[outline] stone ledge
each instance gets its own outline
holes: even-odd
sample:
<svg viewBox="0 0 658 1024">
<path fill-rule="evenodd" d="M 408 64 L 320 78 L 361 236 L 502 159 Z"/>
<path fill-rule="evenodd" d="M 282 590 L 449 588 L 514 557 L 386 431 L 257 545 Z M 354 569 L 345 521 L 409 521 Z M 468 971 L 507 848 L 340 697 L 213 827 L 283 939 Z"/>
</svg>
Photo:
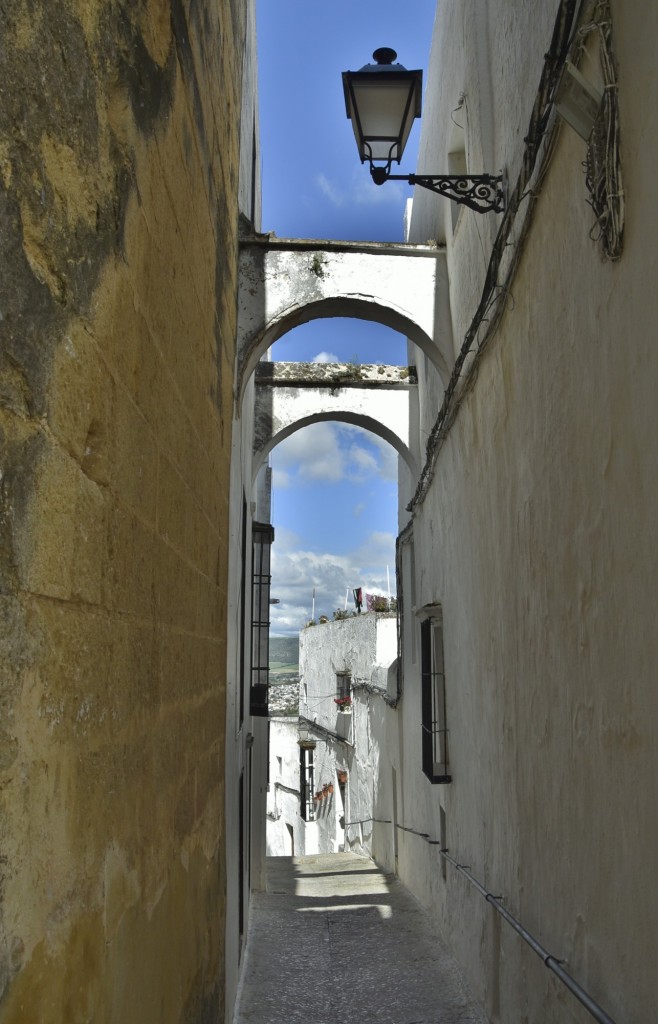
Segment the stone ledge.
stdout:
<svg viewBox="0 0 658 1024">
<path fill-rule="evenodd" d="M 240 238 L 240 249 L 257 248 L 285 251 L 324 251 L 334 253 L 342 253 L 351 252 L 359 254 L 416 256 L 421 257 L 435 257 L 446 254 L 446 247 L 429 240 L 426 244 L 395 242 L 356 241 L 323 239 L 280 238 L 271 233 L 244 233 Z"/>
<path fill-rule="evenodd" d="M 398 388 L 409 388 L 417 384 L 416 366 L 405 366 L 374 364 L 288 362 L 260 362 L 257 366 L 255 376 L 257 386 L 266 387 L 305 387 L 334 389 L 338 387 L 379 388 L 389 389 Z"/>
</svg>

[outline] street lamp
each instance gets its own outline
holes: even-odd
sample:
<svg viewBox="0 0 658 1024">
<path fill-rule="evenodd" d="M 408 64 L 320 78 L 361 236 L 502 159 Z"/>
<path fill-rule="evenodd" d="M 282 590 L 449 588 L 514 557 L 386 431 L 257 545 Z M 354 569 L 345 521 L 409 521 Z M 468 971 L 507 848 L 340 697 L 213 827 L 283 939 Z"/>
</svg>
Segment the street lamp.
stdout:
<svg viewBox="0 0 658 1024">
<path fill-rule="evenodd" d="M 380 48 L 373 53 L 374 64 L 368 64 L 356 72 L 342 72 L 347 116 L 352 123 L 361 162 L 368 162 L 373 182 L 379 186 L 388 180 L 404 180 L 413 185 L 419 185 L 478 212 L 503 212 L 505 199 L 502 176 L 482 175 L 398 175 L 390 173 L 392 162 L 400 162 L 414 119 L 421 114 L 422 70 L 409 71 L 396 61 L 397 53 L 389 48 Z"/>
</svg>

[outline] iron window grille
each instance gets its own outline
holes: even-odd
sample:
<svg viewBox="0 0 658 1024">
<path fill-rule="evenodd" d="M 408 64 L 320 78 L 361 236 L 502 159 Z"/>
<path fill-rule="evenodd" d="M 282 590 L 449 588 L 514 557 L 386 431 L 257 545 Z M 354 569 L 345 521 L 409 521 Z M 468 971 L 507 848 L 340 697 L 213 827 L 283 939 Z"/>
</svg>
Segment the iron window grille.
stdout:
<svg viewBox="0 0 658 1024">
<path fill-rule="evenodd" d="M 314 791 L 314 752 L 312 748 L 308 747 L 300 746 L 300 810 L 301 816 L 304 821 L 315 821 Z"/>
<path fill-rule="evenodd" d="M 439 616 L 424 619 L 421 625 L 421 714 L 422 736 L 422 770 L 431 783 L 450 783 L 452 779 L 449 773 L 448 739 L 443 648 L 443 631 L 442 620 Z"/>
<path fill-rule="evenodd" d="M 269 631 L 270 585 L 271 581 L 270 566 L 271 545 L 274 538 L 274 528 L 269 524 L 252 522 L 252 618 L 251 643 L 250 715 L 260 717 L 268 717 L 269 665 Z"/>
<path fill-rule="evenodd" d="M 340 698 L 351 697 L 351 685 L 352 681 L 351 674 L 343 672 L 336 674 L 337 690 L 337 697 Z"/>
</svg>

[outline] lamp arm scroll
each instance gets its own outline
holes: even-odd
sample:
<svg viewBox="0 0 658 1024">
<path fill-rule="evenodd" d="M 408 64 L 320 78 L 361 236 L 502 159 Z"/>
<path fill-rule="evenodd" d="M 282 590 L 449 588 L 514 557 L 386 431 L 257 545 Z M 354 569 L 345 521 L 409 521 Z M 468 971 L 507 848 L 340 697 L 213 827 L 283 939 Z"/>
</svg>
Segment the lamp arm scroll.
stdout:
<svg viewBox="0 0 658 1024">
<path fill-rule="evenodd" d="M 389 180 L 405 180 L 411 185 L 423 187 L 456 203 L 467 206 L 477 212 L 504 212 L 506 200 L 505 178 L 503 174 L 496 176 L 487 174 L 477 175 L 420 175 L 416 174 L 402 175 L 390 174 L 386 168 L 371 166 L 371 175 L 374 183 L 380 185 Z"/>
</svg>

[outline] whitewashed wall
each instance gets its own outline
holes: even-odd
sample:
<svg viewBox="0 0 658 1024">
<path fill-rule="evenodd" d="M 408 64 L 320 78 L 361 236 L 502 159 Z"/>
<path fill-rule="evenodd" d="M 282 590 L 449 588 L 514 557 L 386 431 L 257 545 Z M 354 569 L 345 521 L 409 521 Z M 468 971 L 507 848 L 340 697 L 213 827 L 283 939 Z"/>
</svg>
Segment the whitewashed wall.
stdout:
<svg viewBox="0 0 658 1024">
<path fill-rule="evenodd" d="M 282 718 L 270 718 L 269 763 L 269 781 L 267 801 L 266 838 L 268 856 L 295 856 L 310 852 L 306 850 L 304 824 L 300 817 L 300 787 L 299 728 L 297 718 Z"/>
<path fill-rule="evenodd" d="M 238 985 L 240 954 L 240 897 L 243 902 L 245 927 L 248 919 L 249 881 L 255 889 L 264 888 L 265 810 L 267 759 L 267 722 L 249 717 L 248 694 L 245 703 L 245 718 L 240 722 L 240 689 L 249 683 L 241 675 L 241 591 L 242 561 L 246 558 L 249 589 L 251 571 L 250 528 L 247 529 L 247 551 L 242 550 L 242 507 L 245 496 L 249 520 L 255 508 L 251 502 L 267 502 L 268 486 L 262 487 L 263 476 L 254 490 L 252 467 L 254 388 L 251 382 L 244 390 L 233 424 L 229 498 L 231 539 L 229 546 L 226 665 L 217 667 L 218 675 L 226 674 L 225 763 L 226 873 L 225 988 L 224 998 L 226 1021 L 231 1020 Z M 239 212 L 242 217 L 252 220 L 256 229 L 260 229 L 260 168 L 257 93 L 256 0 L 246 0 L 247 40 L 243 57 L 239 195 Z M 243 862 L 240 874 L 240 831 L 239 780 L 242 773 L 244 782 Z M 248 614 L 250 594 L 246 596 Z M 252 810 L 250 821 L 247 810 L 250 806 Z"/>
<path fill-rule="evenodd" d="M 406 621 L 405 695 L 397 718 L 403 730 L 385 739 L 389 769 L 398 773 L 398 821 L 439 838 L 439 807 L 445 810 L 448 848 L 553 952 L 568 961 L 568 969 L 618 1021 L 649 1021 L 655 1016 L 656 820 L 658 797 L 656 580 L 658 576 L 658 434 L 656 430 L 658 215 L 655 199 L 658 8 L 613 3 L 614 37 L 620 72 L 621 137 L 626 203 L 625 251 L 618 264 L 604 263 L 593 240 L 583 174 L 584 143 L 565 126 L 545 180 L 505 316 L 443 446 L 429 493 L 414 515 L 414 573 L 408 565 L 404 610 L 440 602 L 443 610 L 452 785 L 434 787 L 420 774 L 419 673 L 411 623 Z M 466 1 L 440 5 L 425 106 L 421 164 L 432 170 L 446 165 L 446 129 L 464 113 L 471 170 L 519 169 L 527 124 L 558 4 Z M 552 1023 L 590 1020 L 522 942 L 448 865 L 445 880 L 436 850 L 407 832 L 398 834 L 398 865 L 401 878 L 433 911 L 492 1020 Z M 457 350 L 478 302 L 497 218 L 464 212 L 454 228 L 446 205 L 428 193 L 415 196 L 409 239 L 446 238 L 453 331 Z M 429 378 L 420 389 L 421 435 L 429 429 L 442 397 L 437 382 Z M 392 855 L 383 841 L 380 857 Z"/>
<path fill-rule="evenodd" d="M 341 849 L 371 855 L 373 840 L 380 826 L 372 820 L 381 817 L 379 766 L 380 755 L 378 742 L 373 742 L 370 720 L 374 710 L 385 706 L 382 695 L 368 691 L 367 687 L 384 685 L 397 651 L 395 614 L 364 613 L 344 620 L 307 627 L 300 635 L 300 715 L 317 725 L 313 734 L 317 744 L 315 755 L 315 788 L 319 790 L 326 784 L 334 785 L 333 792 L 318 800 L 316 824 L 319 852 L 337 852 Z M 349 671 L 353 683 L 351 715 L 340 712 L 334 702 L 337 690 L 336 674 Z M 338 770 L 347 771 L 347 782 L 342 794 L 338 782 Z"/>
</svg>

